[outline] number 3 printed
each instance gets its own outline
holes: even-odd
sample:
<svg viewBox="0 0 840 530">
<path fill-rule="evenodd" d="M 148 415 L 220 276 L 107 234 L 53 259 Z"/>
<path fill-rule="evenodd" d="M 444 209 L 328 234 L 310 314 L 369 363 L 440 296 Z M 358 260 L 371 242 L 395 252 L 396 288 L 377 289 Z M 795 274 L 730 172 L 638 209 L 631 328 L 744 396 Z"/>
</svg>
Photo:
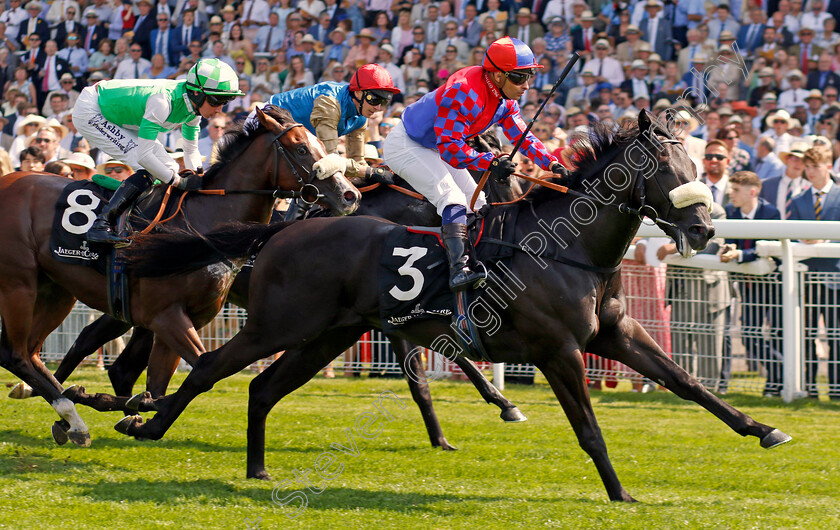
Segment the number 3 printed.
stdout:
<svg viewBox="0 0 840 530">
<path fill-rule="evenodd" d="M 427 255 L 428 249 L 423 247 L 415 247 L 407 248 L 395 247 L 393 250 L 393 256 L 400 257 L 407 257 L 406 262 L 396 271 L 402 276 L 409 276 L 413 281 L 413 285 L 408 291 L 404 291 L 395 286 L 390 289 L 389 294 L 397 300 L 402 301 L 407 301 L 412 300 L 418 296 L 422 290 L 424 283 L 424 278 L 422 272 L 412 265 L 419 259 Z"/>
<path fill-rule="evenodd" d="M 84 234 L 89 230 L 96 218 L 95 210 L 101 201 L 93 192 L 83 189 L 72 192 L 67 198 L 68 206 L 65 210 L 61 222 L 62 226 L 67 232 L 78 235 Z M 76 225 L 71 223 L 71 216 L 76 213 L 86 216 L 86 222 L 82 225 Z M 88 204 L 79 204 L 78 199 L 83 196 L 88 198 Z"/>
</svg>

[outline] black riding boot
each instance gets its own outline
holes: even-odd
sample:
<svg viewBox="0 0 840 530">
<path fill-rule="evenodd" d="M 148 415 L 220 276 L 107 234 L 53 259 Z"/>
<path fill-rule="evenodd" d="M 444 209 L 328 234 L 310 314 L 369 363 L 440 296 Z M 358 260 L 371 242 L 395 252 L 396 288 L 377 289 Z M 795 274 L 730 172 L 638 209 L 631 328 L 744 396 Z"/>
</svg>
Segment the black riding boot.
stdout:
<svg viewBox="0 0 840 530">
<path fill-rule="evenodd" d="M 478 281 L 485 279 L 485 274 L 472 271 L 469 266 L 469 244 L 466 225 L 459 223 L 451 223 L 441 226 L 441 234 L 450 267 L 450 275 L 449 286 L 452 291 L 456 292 L 464 290 Z"/>
<path fill-rule="evenodd" d="M 126 179 L 115 192 L 108 203 L 103 208 L 86 235 L 88 242 L 121 245 L 129 244 L 129 240 L 120 236 L 116 233 L 115 224 L 120 215 L 147 189 L 153 185 L 153 179 L 147 171 L 141 170 Z"/>
</svg>

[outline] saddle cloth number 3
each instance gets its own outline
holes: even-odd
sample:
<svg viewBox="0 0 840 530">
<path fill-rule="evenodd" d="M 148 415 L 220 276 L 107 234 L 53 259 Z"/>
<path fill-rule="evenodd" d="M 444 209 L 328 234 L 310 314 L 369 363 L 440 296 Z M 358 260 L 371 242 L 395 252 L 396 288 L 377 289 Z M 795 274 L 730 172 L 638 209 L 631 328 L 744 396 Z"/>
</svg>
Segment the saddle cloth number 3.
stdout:
<svg viewBox="0 0 840 530">
<path fill-rule="evenodd" d="M 407 257 L 406 262 L 396 270 L 402 276 L 406 276 L 412 279 L 413 283 L 410 289 L 406 291 L 399 289 L 396 285 L 389 290 L 390 295 L 397 300 L 402 301 L 409 301 L 414 299 L 421 293 L 424 283 L 424 277 L 421 271 L 417 268 L 413 266 L 416 261 L 427 254 L 428 249 L 424 247 L 412 247 L 408 248 L 394 247 L 392 255 L 396 257 Z"/>
<path fill-rule="evenodd" d="M 96 217 L 95 210 L 101 202 L 100 198 L 90 191 L 85 189 L 80 189 L 70 193 L 67 197 L 68 206 L 64 212 L 61 221 L 61 225 L 67 232 L 78 235 L 84 234 L 90 229 L 94 222 Z M 85 223 L 80 225 L 74 224 L 71 220 L 72 214 L 79 214 L 85 216 Z M 86 203 L 79 203 L 80 197 L 87 197 Z"/>
</svg>

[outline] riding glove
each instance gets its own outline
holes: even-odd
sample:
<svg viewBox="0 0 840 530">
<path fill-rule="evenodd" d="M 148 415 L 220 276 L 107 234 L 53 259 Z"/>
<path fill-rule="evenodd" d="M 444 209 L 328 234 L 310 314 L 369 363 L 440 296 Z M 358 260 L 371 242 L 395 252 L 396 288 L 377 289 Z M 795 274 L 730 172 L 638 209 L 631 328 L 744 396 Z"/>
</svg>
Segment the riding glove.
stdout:
<svg viewBox="0 0 840 530">
<path fill-rule="evenodd" d="M 380 183 L 386 185 L 394 185 L 394 173 L 387 169 L 380 167 L 366 167 L 364 171 L 364 177 L 371 182 Z"/>
<path fill-rule="evenodd" d="M 193 191 L 201 189 L 202 177 L 198 174 L 191 170 L 185 169 L 180 172 L 178 176 L 174 177 L 171 185 L 179 189 L 186 191 Z"/>
<path fill-rule="evenodd" d="M 497 182 L 502 183 L 506 183 L 509 181 L 509 177 L 515 172 L 516 164 L 508 157 L 495 157 L 490 165 L 490 173 Z"/>
<path fill-rule="evenodd" d="M 556 162 L 551 165 L 551 169 L 552 173 L 559 175 L 561 179 L 565 180 L 568 179 L 572 172 L 566 168 L 558 162 Z"/>
</svg>

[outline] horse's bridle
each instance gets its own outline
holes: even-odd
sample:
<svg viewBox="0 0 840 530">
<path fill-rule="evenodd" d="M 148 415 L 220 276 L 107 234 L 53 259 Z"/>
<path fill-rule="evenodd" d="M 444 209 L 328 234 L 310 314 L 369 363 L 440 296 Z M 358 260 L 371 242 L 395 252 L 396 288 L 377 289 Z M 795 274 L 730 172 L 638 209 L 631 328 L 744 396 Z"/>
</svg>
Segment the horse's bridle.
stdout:
<svg viewBox="0 0 840 530">
<path fill-rule="evenodd" d="M 273 171 L 274 184 L 275 189 L 272 193 L 275 198 L 291 198 L 300 199 L 305 203 L 310 206 L 316 202 L 323 196 L 315 185 L 311 182 L 306 182 L 299 172 L 298 167 L 311 177 L 312 172 L 306 170 L 302 164 L 293 160 L 290 156 L 287 148 L 281 143 L 281 138 L 294 128 L 306 126 L 300 123 L 292 123 L 275 135 L 271 143 L 276 147 L 273 151 L 274 166 Z M 280 159 L 277 154 L 279 151 L 291 170 L 301 189 L 293 191 L 282 190 L 279 185 L 279 171 Z"/>
</svg>

